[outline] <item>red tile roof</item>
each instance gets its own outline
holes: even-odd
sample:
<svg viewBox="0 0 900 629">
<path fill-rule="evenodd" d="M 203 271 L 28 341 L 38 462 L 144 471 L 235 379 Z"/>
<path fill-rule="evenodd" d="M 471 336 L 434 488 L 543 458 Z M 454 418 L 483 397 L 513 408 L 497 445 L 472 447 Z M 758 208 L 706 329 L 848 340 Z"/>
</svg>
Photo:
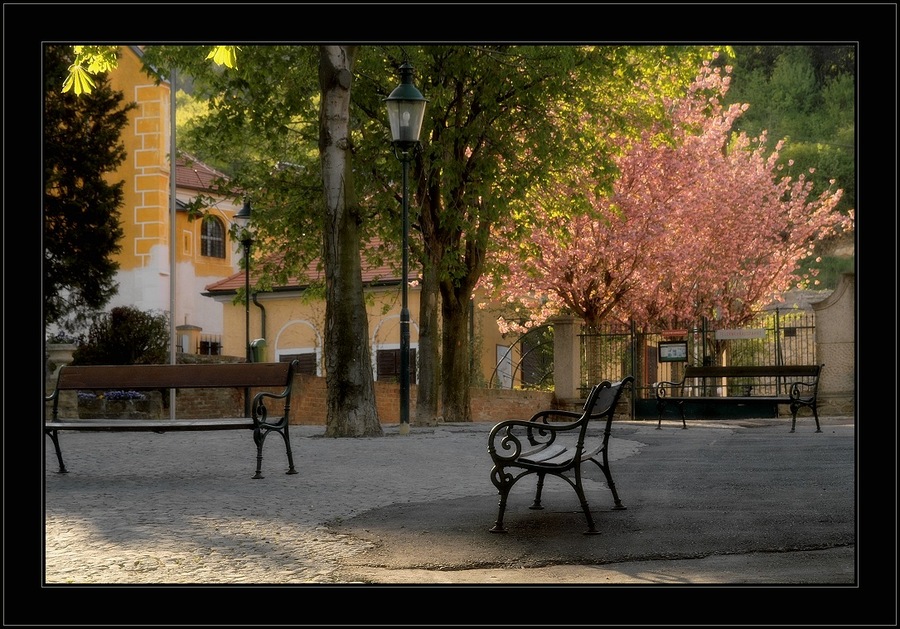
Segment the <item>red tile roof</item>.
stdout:
<svg viewBox="0 0 900 629">
<path fill-rule="evenodd" d="M 362 280 L 364 285 L 385 284 L 390 285 L 399 283 L 399 274 L 387 265 L 383 265 L 371 267 L 366 267 L 363 259 Z M 234 293 L 245 286 L 245 273 L 242 271 L 206 286 L 205 290 L 207 294 L 225 294 Z M 309 280 L 321 280 L 323 271 L 317 270 L 318 260 L 315 260 L 307 268 L 307 276 L 302 281 L 298 278 L 292 276 L 285 284 L 274 287 L 273 292 L 305 288 L 310 284 Z M 255 281 L 255 275 L 251 267 L 251 284 Z M 415 277 L 414 270 L 410 268 L 410 276 Z M 273 258 L 276 262 L 278 257 Z"/>
<path fill-rule="evenodd" d="M 218 179 L 228 179 L 225 174 L 205 164 L 189 154 L 181 152 L 176 159 L 176 187 L 201 191 L 215 191 L 219 187 L 214 183 Z"/>
</svg>

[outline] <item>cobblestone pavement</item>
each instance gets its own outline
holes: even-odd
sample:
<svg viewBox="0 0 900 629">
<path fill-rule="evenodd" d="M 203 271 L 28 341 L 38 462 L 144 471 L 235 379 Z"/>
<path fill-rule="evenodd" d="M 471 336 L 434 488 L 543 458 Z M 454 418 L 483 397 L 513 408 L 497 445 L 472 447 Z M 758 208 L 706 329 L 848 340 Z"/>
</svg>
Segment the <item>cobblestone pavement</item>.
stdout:
<svg viewBox="0 0 900 629">
<path fill-rule="evenodd" d="M 170 583 L 332 583 L 337 560 L 365 551 L 369 545 L 329 531 L 325 523 L 394 503 L 464 497 L 474 491 L 492 495 L 495 491 L 487 476 L 486 432 L 490 425 L 478 424 L 413 429 L 409 435 L 400 436 L 395 425 L 381 438 L 325 439 L 323 427 L 291 427 L 292 448 L 299 475 L 286 475 L 287 457 L 277 434 L 267 439 L 263 464 L 264 479 L 252 480 L 257 452 L 249 433 L 230 431 L 199 433 L 64 433 L 60 437 L 69 474 L 58 474 L 52 444 L 48 438 L 45 453 L 46 582 L 79 584 Z M 461 477 L 448 484 L 441 464 L 448 459 L 462 459 Z"/>
<path fill-rule="evenodd" d="M 256 450 L 249 433 L 234 431 L 199 433 L 62 433 L 61 440 L 69 474 L 59 474 L 51 440 L 45 445 L 45 580 L 47 584 L 292 584 L 379 583 L 523 583 L 552 579 L 553 583 L 724 582 L 764 562 L 772 570 L 794 570 L 793 581 L 853 583 L 853 543 L 833 548 L 810 548 L 775 569 L 773 557 L 715 558 L 716 553 L 701 553 L 691 561 L 643 563 L 640 567 L 567 565 L 511 569 L 429 570 L 416 566 L 397 570 L 364 560 L 380 542 L 343 531 L 342 525 L 371 511 L 396 505 L 437 504 L 471 497 L 489 506 L 484 516 L 484 529 L 493 522 L 496 491 L 490 482 L 486 438 L 490 422 L 411 429 L 411 434 L 400 436 L 396 426 L 389 426 L 382 438 L 326 439 L 323 427 L 291 427 L 294 459 L 300 474 L 286 476 L 287 460 L 280 438 L 273 434 L 266 443 L 262 480 L 253 480 Z M 613 437 L 610 448 L 613 460 L 643 456 L 641 434 L 649 435 L 656 422 L 633 422 L 626 438 Z M 852 445 L 853 420 L 825 422 L 825 434 L 813 434 L 820 439 L 847 437 Z M 663 427 L 671 439 L 708 439 L 708 423 L 700 430 L 675 430 L 674 424 Z M 814 562 L 821 557 L 837 567 L 826 573 Z M 777 428 L 786 440 L 788 423 L 780 421 Z M 798 429 L 812 433 L 810 422 L 798 423 Z M 733 431 L 725 422 L 717 430 Z"/>
</svg>

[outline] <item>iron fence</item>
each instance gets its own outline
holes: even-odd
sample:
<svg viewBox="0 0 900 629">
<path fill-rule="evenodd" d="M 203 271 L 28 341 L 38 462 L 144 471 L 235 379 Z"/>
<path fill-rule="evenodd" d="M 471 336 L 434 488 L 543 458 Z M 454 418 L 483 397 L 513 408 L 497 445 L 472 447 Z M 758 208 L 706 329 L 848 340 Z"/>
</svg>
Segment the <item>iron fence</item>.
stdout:
<svg viewBox="0 0 900 629">
<path fill-rule="evenodd" d="M 634 375 L 633 399 L 636 416 L 649 414 L 647 402 L 654 399 L 653 384 L 660 381 L 681 381 L 685 365 L 786 365 L 817 364 L 815 336 L 815 312 L 790 308 L 762 311 L 749 325 L 736 329 L 724 329 L 707 320 L 685 323 L 668 330 L 637 330 L 634 325 L 613 323 L 596 329 L 586 327 L 581 334 L 581 393 L 584 398 L 594 383 L 604 380 L 618 380 L 627 375 Z M 734 382 L 736 388 L 743 383 Z"/>
<path fill-rule="evenodd" d="M 612 323 L 596 328 L 583 328 L 580 337 L 580 396 L 585 398 L 593 384 L 604 380 L 617 381 L 628 375 L 634 375 L 632 414 L 636 417 L 656 417 L 654 386 L 657 381 L 682 381 L 685 365 L 817 365 L 815 334 L 815 312 L 793 308 L 763 310 L 749 324 L 738 329 L 724 329 L 707 320 L 681 323 L 668 330 L 639 330 L 632 324 Z M 549 324 L 532 330 L 515 341 L 489 379 L 488 387 L 515 388 L 553 388 L 553 328 Z M 736 392 L 750 384 L 732 378 L 728 383 Z M 756 394 L 779 393 L 761 389 L 762 383 L 753 382 Z M 507 365 L 506 382 L 499 378 L 500 365 Z"/>
</svg>

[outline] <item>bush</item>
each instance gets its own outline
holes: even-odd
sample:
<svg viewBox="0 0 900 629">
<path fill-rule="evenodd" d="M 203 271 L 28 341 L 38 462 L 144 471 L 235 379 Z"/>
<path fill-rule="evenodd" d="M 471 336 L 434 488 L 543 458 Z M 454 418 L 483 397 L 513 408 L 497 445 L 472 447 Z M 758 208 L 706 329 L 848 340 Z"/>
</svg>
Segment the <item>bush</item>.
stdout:
<svg viewBox="0 0 900 629">
<path fill-rule="evenodd" d="M 108 313 L 101 313 L 93 321 L 88 331 L 85 342 L 73 352 L 73 364 L 78 365 L 104 364 L 109 365 L 144 364 L 164 364 L 168 363 L 169 341 L 169 326 L 167 314 L 163 312 L 143 311 L 133 307 L 115 307 Z"/>
</svg>

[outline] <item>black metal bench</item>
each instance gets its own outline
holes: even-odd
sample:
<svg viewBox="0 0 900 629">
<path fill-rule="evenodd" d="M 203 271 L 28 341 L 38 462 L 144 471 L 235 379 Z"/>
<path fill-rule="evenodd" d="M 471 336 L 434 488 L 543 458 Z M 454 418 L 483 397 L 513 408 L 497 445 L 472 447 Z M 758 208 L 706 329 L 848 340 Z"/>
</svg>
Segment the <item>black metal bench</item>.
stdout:
<svg viewBox="0 0 900 629">
<path fill-rule="evenodd" d="M 582 464 L 591 461 L 601 469 L 613 497 L 616 511 L 626 509 L 619 497 L 610 471 L 608 459 L 608 446 L 612 422 L 618 402 L 627 385 L 633 385 L 633 376 L 627 376 L 620 382 L 605 381 L 593 387 L 581 412 L 552 409 L 540 411 L 527 420 L 506 420 L 495 425 L 489 434 L 488 448 L 493 464 L 490 476 L 500 495 L 498 517 L 490 532 L 506 533 L 503 522 L 509 492 L 518 480 L 529 474 L 537 474 L 536 494 L 531 509 L 542 510 L 541 496 L 545 478 L 548 474 L 561 478 L 575 490 L 588 524 L 587 534 L 599 534 L 584 493 Z M 588 430 L 593 421 L 602 423 L 602 432 Z"/>
<path fill-rule="evenodd" d="M 668 406 L 674 404 L 679 409 L 683 427 L 687 428 L 685 420 L 684 403 L 717 404 L 734 404 L 741 405 L 763 403 L 778 405 L 789 405 L 792 416 L 791 432 L 794 432 L 799 408 L 811 408 L 816 424 L 816 432 L 821 432 L 817 409 L 817 392 L 819 375 L 824 365 L 742 366 L 695 366 L 687 365 L 681 382 L 662 381 L 654 383 L 659 419 L 657 429 L 661 428 L 662 415 Z M 710 395 L 706 393 L 711 389 L 717 392 L 737 389 L 741 393 L 737 395 Z M 724 383 L 723 378 L 733 378 L 738 380 Z M 754 389 L 764 391 L 754 395 Z"/>
<path fill-rule="evenodd" d="M 59 431 L 175 432 L 182 431 L 251 430 L 257 449 L 257 465 L 254 479 L 264 478 L 261 472 L 264 440 L 272 431 L 280 434 L 285 444 L 289 466 L 287 474 L 296 474 L 289 437 L 289 415 L 293 382 L 297 361 L 289 363 L 259 363 L 144 365 L 64 366 L 60 370 L 55 389 L 44 401 L 53 403 L 50 417 L 44 419 L 44 432 L 53 440 L 59 464 L 59 473 L 67 473 L 60 447 Z M 252 418 L 177 419 L 62 419 L 58 418 L 59 396 L 61 391 L 129 390 L 140 391 L 186 388 L 244 388 L 246 392 L 256 388 L 275 388 L 278 392 L 262 391 L 255 394 L 252 404 Z M 265 399 L 283 400 L 283 416 L 269 420 Z"/>
</svg>

